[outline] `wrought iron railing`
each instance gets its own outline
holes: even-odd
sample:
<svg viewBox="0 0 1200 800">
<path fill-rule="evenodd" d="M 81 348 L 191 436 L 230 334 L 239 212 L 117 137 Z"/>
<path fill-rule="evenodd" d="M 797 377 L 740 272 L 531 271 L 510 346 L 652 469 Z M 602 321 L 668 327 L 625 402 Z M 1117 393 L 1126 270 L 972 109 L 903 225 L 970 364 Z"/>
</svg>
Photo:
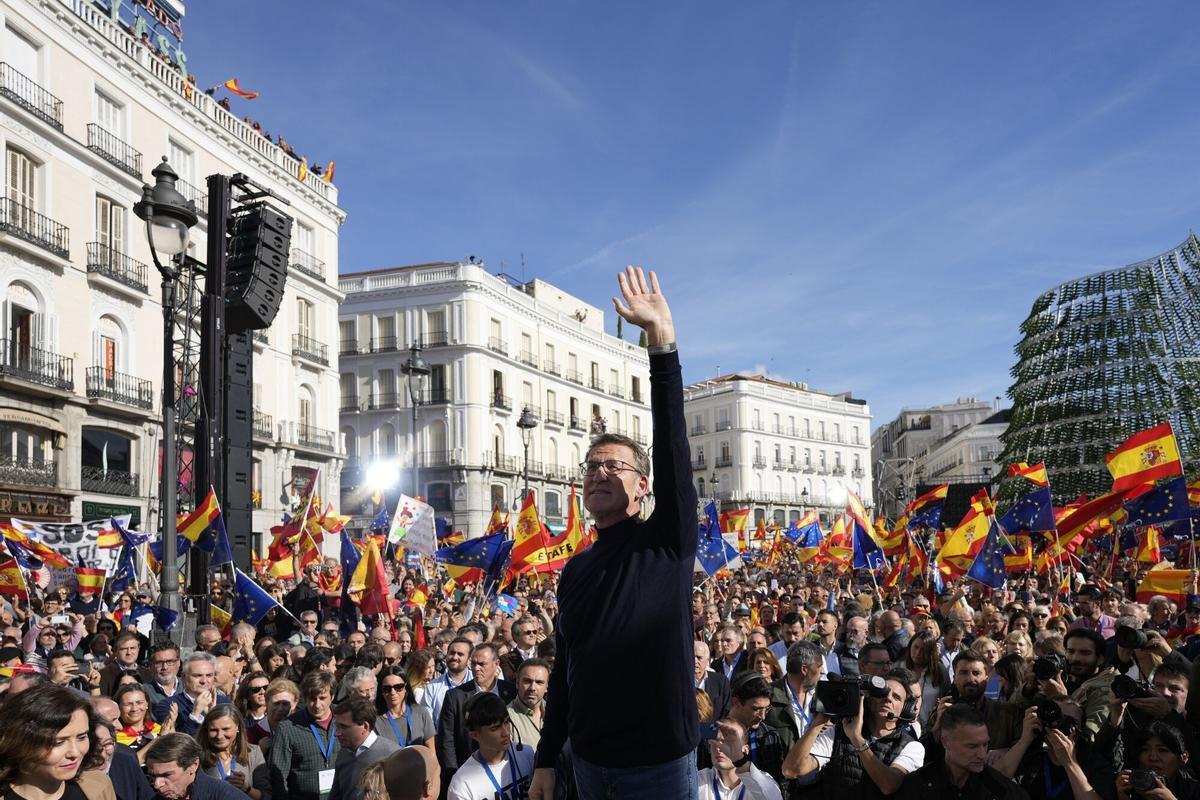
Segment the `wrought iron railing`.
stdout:
<svg viewBox="0 0 1200 800">
<path fill-rule="evenodd" d="M 586 431 L 588 427 L 587 421 L 581 417 L 575 416 L 570 416 L 569 423 L 569 429 L 575 431 Z"/>
<path fill-rule="evenodd" d="M 269 343 L 267 331 L 264 329 L 254 329 L 251 333 L 254 341 L 265 345 Z"/>
<path fill-rule="evenodd" d="M 340 402 L 340 412 L 359 411 L 359 401 L 356 395 L 350 396 L 342 396 Z"/>
<path fill-rule="evenodd" d="M 28 111 L 59 130 L 63 130 L 62 117 L 62 101 L 27 76 L 19 72 L 7 63 L 0 63 L 0 94 L 7 97 Z"/>
<path fill-rule="evenodd" d="M 86 244 L 87 258 L 87 272 L 105 276 L 142 292 L 148 292 L 147 274 L 148 266 L 104 244 L 97 242 L 90 242 Z"/>
<path fill-rule="evenodd" d="M 422 395 L 421 400 L 421 405 L 440 405 L 449 403 L 451 399 L 448 389 L 443 388 L 425 390 Z"/>
<path fill-rule="evenodd" d="M 623 388 L 620 386 L 615 384 L 608 387 L 608 395 L 621 399 L 625 399 L 625 394 Z"/>
<path fill-rule="evenodd" d="M 297 443 L 301 446 L 333 452 L 335 450 L 334 443 L 334 433 L 311 425 L 297 424 Z"/>
<path fill-rule="evenodd" d="M 692 470 L 701 470 L 706 469 L 706 460 L 702 457 L 692 459 Z"/>
<path fill-rule="evenodd" d="M 390 409 L 399 408 L 402 404 L 402 395 L 394 392 L 371 393 L 368 402 L 368 406 L 369 410 Z"/>
<path fill-rule="evenodd" d="M 431 331 L 426 333 L 421 336 L 421 344 L 422 348 L 431 348 L 448 346 L 448 336 L 447 331 Z"/>
<path fill-rule="evenodd" d="M 272 415 L 263 412 L 255 408 L 253 416 L 253 435 L 262 439 L 273 440 L 275 437 L 273 419 Z"/>
<path fill-rule="evenodd" d="M 312 254 L 294 247 L 291 251 L 290 264 L 291 268 L 324 282 L 325 278 L 325 263 Z"/>
<path fill-rule="evenodd" d="M 397 350 L 397 336 L 392 336 L 378 337 L 370 339 L 370 349 L 372 353 L 383 352 L 388 352 Z"/>
<path fill-rule="evenodd" d="M 714 466 L 719 467 L 728 467 L 732 465 L 732 457 L 727 455 L 723 456 L 720 455 L 716 457 Z"/>
<path fill-rule="evenodd" d="M 508 353 L 507 345 L 502 338 L 494 337 L 489 337 L 488 344 L 488 348 L 493 351 L 497 352 L 507 357 Z"/>
<path fill-rule="evenodd" d="M 701 424 L 699 425 L 693 425 L 689 435 L 695 436 L 707 433 L 706 426 Z"/>
<path fill-rule="evenodd" d="M 339 343 L 339 356 L 354 355 L 359 353 L 357 340 L 351 339 L 349 340 L 341 340 Z"/>
<path fill-rule="evenodd" d="M 197 213 L 202 216 L 207 217 L 208 207 L 208 196 L 206 192 L 186 181 L 181 178 L 177 180 L 176 185 L 177 190 L 183 195 L 185 199 L 190 200 L 194 203 Z"/>
<path fill-rule="evenodd" d="M 565 376 L 568 381 L 575 383 L 579 385 L 583 385 L 583 379 L 581 374 L 578 370 L 568 369 Z"/>
<path fill-rule="evenodd" d="M 81 467 L 81 491 L 114 495 L 131 496 L 139 495 L 139 475 L 123 471 L 85 465 Z"/>
<path fill-rule="evenodd" d="M 88 123 L 87 128 L 87 144 L 88 148 L 119 168 L 136 178 L 142 178 L 142 154 L 127 143 L 95 123 Z"/>
<path fill-rule="evenodd" d="M 547 425 L 552 425 L 560 427 L 564 426 L 565 420 L 564 415 L 556 411 L 546 411 L 544 417 L 544 423 Z"/>
<path fill-rule="evenodd" d="M 85 376 L 86 392 L 89 398 L 102 399 L 149 410 L 153 408 L 153 391 L 151 381 L 134 376 L 110 370 L 100 366 L 86 368 Z"/>
<path fill-rule="evenodd" d="M 604 392 L 606 387 L 604 381 L 601 380 L 593 376 L 589 381 L 589 388 L 602 392 Z"/>
<path fill-rule="evenodd" d="M 561 369 L 558 363 L 547 359 L 543 363 L 543 369 L 546 373 L 557 376 L 561 376 Z"/>
<path fill-rule="evenodd" d="M 44 349 L 30 346 L 20 340 L 0 339 L 0 375 L 10 375 L 17 378 L 63 390 L 72 391 L 74 387 L 73 376 L 73 359 Z"/>
<path fill-rule="evenodd" d="M 292 349 L 293 355 L 304 357 L 324 365 L 328 365 L 328 348 L 325 344 L 302 334 L 292 334 Z"/>
<path fill-rule="evenodd" d="M 538 359 L 534 353 L 527 351 L 521 351 L 519 355 L 519 361 L 524 364 L 536 368 L 538 365 Z"/>
<path fill-rule="evenodd" d="M 55 461 L 38 458 L 15 458 L 8 454 L 0 454 L 0 483 L 24 486 L 30 486 L 53 487 L 57 486 L 57 470 Z"/>
<path fill-rule="evenodd" d="M 14 235 L 65 259 L 69 259 L 69 228 L 27 207 L 8 198 L 0 198 L 0 231 Z"/>
<path fill-rule="evenodd" d="M 498 408 L 506 410 L 512 410 L 512 401 L 510 397 L 498 392 L 494 392 L 492 397 L 491 406 L 494 408 Z"/>
</svg>

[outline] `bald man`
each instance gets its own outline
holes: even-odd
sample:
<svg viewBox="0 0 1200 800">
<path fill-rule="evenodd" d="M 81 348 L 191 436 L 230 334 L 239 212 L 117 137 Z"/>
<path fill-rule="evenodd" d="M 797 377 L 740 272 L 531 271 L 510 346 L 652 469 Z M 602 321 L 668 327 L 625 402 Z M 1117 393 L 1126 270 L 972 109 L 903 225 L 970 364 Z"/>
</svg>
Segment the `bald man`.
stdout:
<svg viewBox="0 0 1200 800">
<path fill-rule="evenodd" d="M 433 751 L 421 744 L 403 748 L 389 756 L 383 763 L 384 777 L 386 787 L 390 800 L 436 800 L 440 790 L 441 781 L 440 766 Z"/>
<path fill-rule="evenodd" d="M 120 712 L 118 704 L 110 698 L 103 696 L 92 696 L 89 699 L 96 715 L 112 723 L 118 728 L 122 727 L 119 722 Z"/>
</svg>

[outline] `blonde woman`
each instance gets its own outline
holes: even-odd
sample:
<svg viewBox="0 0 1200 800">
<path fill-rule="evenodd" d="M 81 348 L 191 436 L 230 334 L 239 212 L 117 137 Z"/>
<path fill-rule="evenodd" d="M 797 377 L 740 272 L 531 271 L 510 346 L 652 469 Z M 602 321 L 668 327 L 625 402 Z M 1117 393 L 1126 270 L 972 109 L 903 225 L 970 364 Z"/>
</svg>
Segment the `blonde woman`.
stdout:
<svg viewBox="0 0 1200 800">
<path fill-rule="evenodd" d="M 1000 647 L 997 642 L 986 636 L 981 636 L 973 642 L 970 649 L 981 656 L 988 669 L 988 680 L 984 693 L 986 698 L 994 700 L 999 698 L 1002 690 L 1000 680 L 994 668 L 1001 655 Z"/>
</svg>

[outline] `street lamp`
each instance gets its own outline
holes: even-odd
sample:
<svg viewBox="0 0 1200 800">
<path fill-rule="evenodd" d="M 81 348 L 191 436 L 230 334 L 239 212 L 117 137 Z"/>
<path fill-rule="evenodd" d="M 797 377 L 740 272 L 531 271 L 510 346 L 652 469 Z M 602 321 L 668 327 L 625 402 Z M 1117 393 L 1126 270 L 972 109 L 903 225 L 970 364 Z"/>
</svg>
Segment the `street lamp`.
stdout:
<svg viewBox="0 0 1200 800">
<path fill-rule="evenodd" d="M 714 503 L 719 503 L 718 497 L 719 479 L 715 472 L 711 479 L 712 491 L 712 496 Z"/>
<path fill-rule="evenodd" d="M 538 424 L 536 416 L 532 412 L 529 407 L 525 406 L 516 424 L 521 429 L 521 435 L 524 447 L 524 492 L 522 502 L 528 497 L 529 491 L 529 460 L 528 456 L 532 430 Z"/>
<path fill-rule="evenodd" d="M 146 223 L 146 231 L 153 262 L 161 277 L 163 325 L 162 423 L 163 434 L 160 494 L 163 510 L 160 522 L 163 552 L 160 605 L 176 611 L 181 611 L 176 530 L 178 480 L 175 424 L 174 313 L 177 282 L 180 275 L 182 256 L 186 251 L 191 228 L 197 224 L 198 215 L 193 201 L 185 199 L 176 188 L 178 176 L 164 158 L 151 174 L 155 179 L 154 188 L 144 184 L 142 199 L 134 207 L 134 213 Z M 168 265 L 164 265 L 159 258 L 159 252 L 168 257 Z"/>
<path fill-rule="evenodd" d="M 431 369 L 421 357 L 421 349 L 418 343 L 414 342 L 410 348 L 410 356 L 402 367 L 402 372 L 408 377 L 407 386 L 412 408 L 412 440 L 413 474 L 414 485 L 413 490 L 413 498 L 420 497 L 420 491 L 418 470 L 419 466 L 417 448 L 417 437 L 418 409 L 422 396 L 424 379 L 431 373 Z"/>
</svg>

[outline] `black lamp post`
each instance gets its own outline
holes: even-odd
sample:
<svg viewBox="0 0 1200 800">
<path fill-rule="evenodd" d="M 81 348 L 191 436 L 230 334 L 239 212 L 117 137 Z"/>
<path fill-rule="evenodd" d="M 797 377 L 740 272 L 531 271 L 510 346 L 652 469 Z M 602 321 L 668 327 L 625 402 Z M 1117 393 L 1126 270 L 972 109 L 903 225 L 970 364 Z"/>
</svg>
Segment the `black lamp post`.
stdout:
<svg viewBox="0 0 1200 800">
<path fill-rule="evenodd" d="M 146 223 L 147 236 L 153 262 L 161 277 L 163 325 L 162 417 L 163 436 L 160 493 L 163 508 L 160 522 L 163 556 L 160 604 L 173 610 L 181 610 L 176 532 L 177 497 L 178 485 L 175 420 L 174 319 L 175 295 L 182 257 L 186 251 L 191 228 L 197 224 L 198 216 L 194 202 L 183 197 L 176 188 L 178 176 L 163 156 L 161 163 L 151 172 L 156 181 L 154 187 L 144 184 L 142 200 L 133 206 L 135 214 Z M 164 265 L 159 258 L 159 252 L 168 257 L 168 264 Z"/>
<path fill-rule="evenodd" d="M 521 435 L 524 447 L 524 491 L 522 500 L 522 504 L 528 496 L 529 490 L 529 460 L 528 455 L 531 438 L 532 429 L 536 427 L 538 423 L 536 416 L 533 414 L 529 407 L 525 407 L 521 415 L 516 424 L 521 431 Z"/>
<path fill-rule="evenodd" d="M 718 491 L 719 487 L 719 477 L 715 474 L 711 477 L 712 493 L 713 502 L 719 507 Z"/>
<path fill-rule="evenodd" d="M 431 373 L 431 369 L 421 357 L 421 349 L 418 343 L 414 342 L 410 348 L 410 356 L 402 367 L 402 371 L 408 378 L 407 384 L 412 410 L 412 429 L 413 485 L 413 498 L 420 497 L 418 447 L 418 411 L 423 393 L 423 384 L 426 377 Z"/>
</svg>

